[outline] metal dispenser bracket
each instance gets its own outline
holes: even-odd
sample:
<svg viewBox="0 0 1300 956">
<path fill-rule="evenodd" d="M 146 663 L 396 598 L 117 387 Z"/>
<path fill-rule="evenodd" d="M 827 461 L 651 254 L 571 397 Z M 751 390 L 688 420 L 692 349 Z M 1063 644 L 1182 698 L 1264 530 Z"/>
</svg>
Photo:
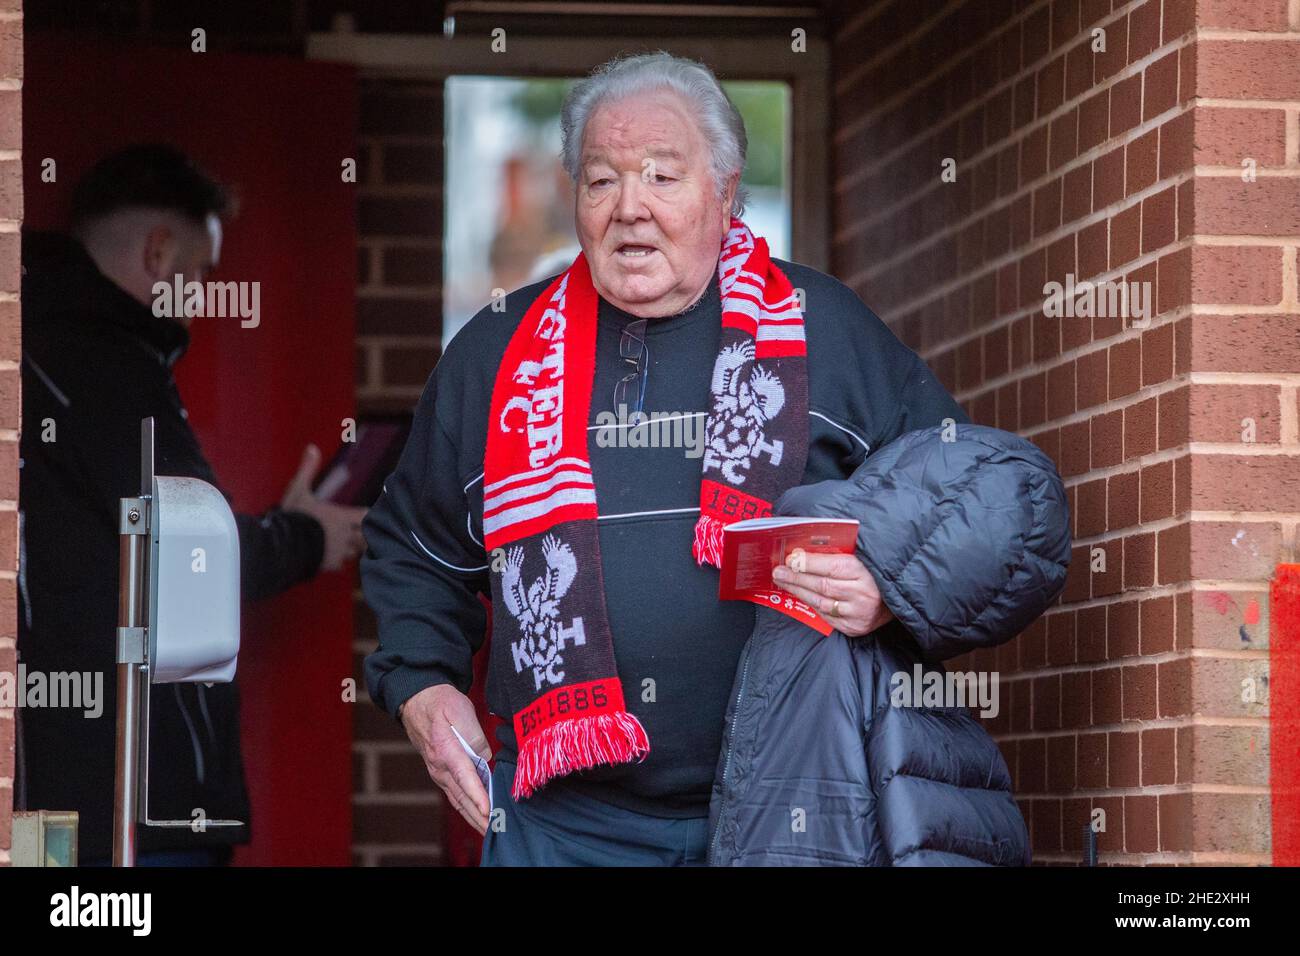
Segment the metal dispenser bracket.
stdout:
<svg viewBox="0 0 1300 956">
<path fill-rule="evenodd" d="M 141 487 L 139 496 L 120 499 L 119 524 L 120 550 L 118 626 L 116 632 L 117 694 L 116 731 L 116 768 L 113 834 L 113 866 L 135 866 L 137 824 L 154 827 L 191 828 L 197 824 L 192 820 L 152 820 L 149 816 L 149 716 L 154 667 L 159 655 L 156 621 L 159 598 L 159 480 L 155 474 L 154 421 L 152 416 L 141 421 Z M 229 680 L 234 676 L 234 659 L 212 662 L 220 671 L 220 676 L 204 672 L 206 679 Z M 243 826 L 242 820 L 203 820 L 202 827 Z M 199 480 L 163 478 L 162 482 L 175 482 L 214 490 Z M 227 615 L 233 614 L 237 636 L 238 593 L 235 589 L 235 608 L 226 608 Z M 233 530 L 233 520 L 226 505 L 224 517 Z M 221 596 L 229 599 L 228 586 Z M 173 676 L 171 682 L 188 678 Z"/>
</svg>

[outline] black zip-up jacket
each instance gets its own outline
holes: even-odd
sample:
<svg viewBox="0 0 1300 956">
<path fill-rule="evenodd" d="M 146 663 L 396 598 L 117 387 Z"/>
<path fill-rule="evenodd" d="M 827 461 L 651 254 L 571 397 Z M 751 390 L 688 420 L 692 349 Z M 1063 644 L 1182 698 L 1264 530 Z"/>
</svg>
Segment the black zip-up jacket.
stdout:
<svg viewBox="0 0 1300 956">
<path fill-rule="evenodd" d="M 190 426 L 171 369 L 189 345 L 189 331 L 172 319 L 156 317 L 102 274 L 79 242 L 58 234 L 32 233 L 23 235 L 22 325 L 21 540 L 18 649 L 27 671 L 102 674 L 102 715 L 88 718 L 80 708 L 27 707 L 21 711 L 22 755 L 17 795 L 30 808 L 80 811 L 80 859 L 106 858 L 111 852 L 115 749 L 115 635 L 118 601 L 118 499 L 138 493 L 140 482 L 140 420 L 155 417 L 156 473 L 197 478 L 219 484 Z M 154 685 L 151 712 L 150 813 L 153 818 L 192 820 L 198 808 L 206 819 L 251 819 L 240 751 L 238 687 L 234 684 L 190 684 Z M 315 575 L 323 554 L 323 529 L 306 514 L 272 509 L 261 516 L 237 514 L 243 598 L 270 596 Z M 137 832 L 140 851 L 248 842 L 250 828 L 142 829 Z"/>
<path fill-rule="evenodd" d="M 589 415 L 589 448 L 598 502 L 598 534 L 606 601 L 618 670 L 628 705 L 647 730 L 652 750 L 644 762 L 584 770 L 547 784 L 579 791 L 639 812 L 666 817 L 705 816 L 722 737 L 724 714 L 739 654 L 754 627 L 754 604 L 718 600 L 718 569 L 696 564 L 690 551 L 698 515 L 702 459 L 676 447 L 623 447 L 600 440 L 601 416 L 612 413 L 615 383 L 629 371 L 619 351 L 622 328 L 635 318 L 602 299 L 599 303 L 595 377 Z M 486 613 L 475 595 L 490 588 L 482 526 L 482 473 L 492 387 L 510 336 L 549 278 L 508 294 L 501 312 L 483 309 L 454 337 L 425 387 L 404 454 L 363 526 L 369 548 L 360 565 L 366 597 L 378 616 L 380 647 L 365 660 L 371 698 L 393 715 L 404 701 L 426 687 L 449 682 L 465 693 L 470 687 L 472 654 L 483 644 Z M 847 478 L 868 453 L 906 431 L 966 417 L 918 357 L 900 343 L 849 287 L 813 268 L 777 259 L 776 263 L 805 297 L 809 388 L 809 447 L 802 483 Z M 696 308 L 651 322 L 647 331 L 650 369 L 643 402 L 646 412 L 692 415 L 702 422 L 710 407 L 710 381 L 719 346 L 721 305 L 716 276 Z M 497 759 L 514 762 L 516 751 L 511 716 L 492 674 L 486 683 L 489 708 L 504 719 Z"/>
</svg>

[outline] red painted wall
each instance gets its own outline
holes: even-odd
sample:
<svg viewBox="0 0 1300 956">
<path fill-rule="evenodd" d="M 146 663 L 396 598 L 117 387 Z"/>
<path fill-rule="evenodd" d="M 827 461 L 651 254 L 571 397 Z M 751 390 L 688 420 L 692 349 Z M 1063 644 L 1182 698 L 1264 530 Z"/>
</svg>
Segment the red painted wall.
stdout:
<svg viewBox="0 0 1300 956">
<path fill-rule="evenodd" d="M 135 48 L 32 35 L 27 38 L 23 120 L 26 221 L 31 228 L 63 227 L 71 188 L 96 159 L 130 142 L 166 139 L 188 152 L 220 179 L 238 186 L 240 215 L 227 225 L 220 266 L 211 279 L 261 282 L 261 324 L 241 329 L 238 319 L 196 319 L 191 350 L 178 367 L 178 380 L 201 444 L 239 511 L 259 512 L 277 502 L 308 441 L 316 441 L 327 457 L 339 443 L 342 418 L 354 416 L 355 185 L 341 182 L 341 161 L 356 156 L 356 81 L 350 68 L 279 58 Z M 323 576 L 276 599 L 245 607 L 240 664 L 245 765 L 253 807 L 253 843 L 235 856 L 240 864 L 346 865 L 351 859 L 351 711 L 342 698 L 342 682 L 351 675 L 353 573 Z M 49 156 L 57 162 L 57 182 L 41 182 L 41 161 Z"/>
</svg>

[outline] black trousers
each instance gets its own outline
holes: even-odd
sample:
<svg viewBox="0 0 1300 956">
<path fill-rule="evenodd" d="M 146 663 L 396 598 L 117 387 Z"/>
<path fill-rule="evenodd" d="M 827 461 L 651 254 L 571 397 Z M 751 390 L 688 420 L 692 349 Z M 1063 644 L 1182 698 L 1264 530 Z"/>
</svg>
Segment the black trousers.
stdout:
<svg viewBox="0 0 1300 956">
<path fill-rule="evenodd" d="M 516 765 L 497 760 L 491 778 L 496 809 L 484 840 L 480 866 L 706 866 L 708 830 L 708 817 L 672 818 L 643 815 L 560 787 L 544 787 L 522 802 L 515 802 L 510 795 Z"/>
</svg>

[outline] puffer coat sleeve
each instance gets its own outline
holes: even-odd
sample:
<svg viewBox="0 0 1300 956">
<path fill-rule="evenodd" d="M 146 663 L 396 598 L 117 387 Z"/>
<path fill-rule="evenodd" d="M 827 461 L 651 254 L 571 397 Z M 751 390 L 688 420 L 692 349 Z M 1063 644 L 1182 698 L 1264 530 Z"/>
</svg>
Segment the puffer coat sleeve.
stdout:
<svg viewBox="0 0 1300 956">
<path fill-rule="evenodd" d="M 1047 608 L 1064 586 L 1070 551 L 1069 514 L 1063 485 L 1051 460 L 1033 444 L 1007 432 L 982 426 L 952 424 L 907 433 L 866 459 L 849 479 L 791 488 L 777 503 L 780 514 L 849 517 L 861 521 L 857 552 L 877 581 L 884 601 L 916 642 L 924 660 L 941 661 L 976 648 L 999 645 L 1022 631 Z"/>
</svg>

